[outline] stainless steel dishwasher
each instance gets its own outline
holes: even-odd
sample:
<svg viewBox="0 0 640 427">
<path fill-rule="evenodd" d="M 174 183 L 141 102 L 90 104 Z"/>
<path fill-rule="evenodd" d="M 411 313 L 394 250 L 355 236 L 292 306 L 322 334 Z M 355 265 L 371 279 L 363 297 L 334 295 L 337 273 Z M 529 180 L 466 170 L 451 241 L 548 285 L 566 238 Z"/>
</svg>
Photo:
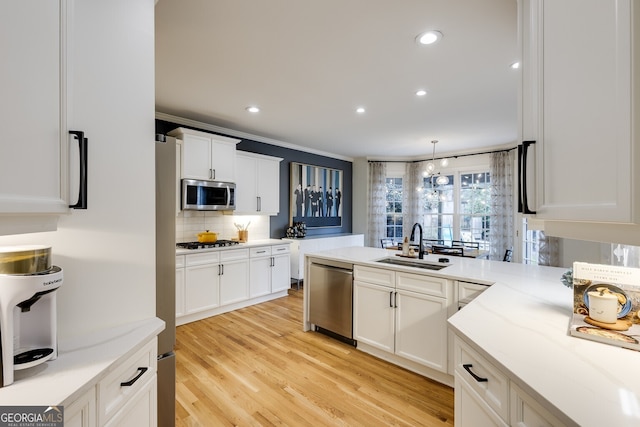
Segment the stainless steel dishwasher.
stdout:
<svg viewBox="0 0 640 427">
<path fill-rule="evenodd" d="M 321 262 L 313 261 L 310 266 L 310 276 L 307 282 L 309 289 L 309 321 L 317 327 L 348 339 L 346 340 L 354 345 L 353 338 L 353 265 L 346 263 L 335 261 L 322 260 Z"/>
</svg>

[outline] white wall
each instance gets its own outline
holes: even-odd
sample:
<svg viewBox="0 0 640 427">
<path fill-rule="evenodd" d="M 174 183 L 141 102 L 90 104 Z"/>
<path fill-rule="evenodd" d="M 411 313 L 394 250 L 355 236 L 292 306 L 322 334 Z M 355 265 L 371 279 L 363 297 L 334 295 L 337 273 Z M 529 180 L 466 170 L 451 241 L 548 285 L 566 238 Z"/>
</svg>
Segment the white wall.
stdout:
<svg viewBox="0 0 640 427">
<path fill-rule="evenodd" d="M 176 218 L 176 242 L 184 242 L 197 241 L 197 234 L 207 230 L 218 233 L 218 239 L 222 239 L 229 240 L 238 238 L 238 230 L 234 224 L 245 225 L 250 224 L 248 230 L 248 237 L 249 241 L 256 240 L 270 239 L 270 217 L 266 215 L 229 215 L 217 212 L 181 211 Z"/>
</svg>

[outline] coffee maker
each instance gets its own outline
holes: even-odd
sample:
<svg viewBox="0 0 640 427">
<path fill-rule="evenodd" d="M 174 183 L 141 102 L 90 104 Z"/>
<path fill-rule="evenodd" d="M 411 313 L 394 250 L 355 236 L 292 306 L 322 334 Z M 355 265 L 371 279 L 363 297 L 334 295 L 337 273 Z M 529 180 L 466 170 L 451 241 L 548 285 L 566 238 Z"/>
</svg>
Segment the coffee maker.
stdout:
<svg viewBox="0 0 640 427">
<path fill-rule="evenodd" d="M 30 368 L 50 360 L 57 358 L 57 327 L 56 292 L 63 282 L 63 270 L 59 267 L 50 265 L 50 247 L 36 246 L 21 246 L 17 247 L 0 247 L 0 388 L 14 383 L 14 371 Z"/>
</svg>

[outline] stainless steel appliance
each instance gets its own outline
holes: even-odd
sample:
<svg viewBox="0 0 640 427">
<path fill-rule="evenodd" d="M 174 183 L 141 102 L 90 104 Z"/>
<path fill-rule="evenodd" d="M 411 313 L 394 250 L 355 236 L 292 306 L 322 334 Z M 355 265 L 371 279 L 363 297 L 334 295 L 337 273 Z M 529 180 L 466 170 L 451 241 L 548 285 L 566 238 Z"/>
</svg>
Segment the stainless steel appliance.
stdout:
<svg viewBox="0 0 640 427">
<path fill-rule="evenodd" d="M 218 240 L 215 242 L 197 242 L 199 241 L 177 243 L 176 246 L 177 248 L 193 250 L 210 248 L 223 247 L 238 245 L 240 241 L 228 240 Z"/>
<path fill-rule="evenodd" d="M 316 330 L 332 332 L 344 338 L 353 344 L 353 265 L 341 262 L 322 260 L 323 264 L 314 262 L 310 266 L 310 276 L 306 284 L 309 288 L 309 321 L 316 326 Z"/>
<path fill-rule="evenodd" d="M 189 210 L 212 211 L 220 210 L 222 211 L 235 210 L 235 193 L 236 187 L 234 183 L 214 181 L 210 181 L 187 179 L 182 179 L 182 193 L 181 197 L 183 210 Z"/>
<path fill-rule="evenodd" d="M 50 264 L 50 247 L 32 246 L 0 247 L 0 388 L 14 383 L 14 371 L 31 368 L 49 360 L 57 359 L 57 316 L 56 291 L 63 283 L 63 272 L 61 268 Z"/>
<path fill-rule="evenodd" d="M 158 388 L 157 392 L 158 426 L 175 426 L 175 356 L 174 352 L 175 340 L 175 239 L 176 184 L 178 178 L 176 174 L 176 143 L 174 138 L 165 138 L 161 135 L 156 138 L 156 175 L 156 315 L 167 323 L 165 329 L 158 337 Z"/>
</svg>

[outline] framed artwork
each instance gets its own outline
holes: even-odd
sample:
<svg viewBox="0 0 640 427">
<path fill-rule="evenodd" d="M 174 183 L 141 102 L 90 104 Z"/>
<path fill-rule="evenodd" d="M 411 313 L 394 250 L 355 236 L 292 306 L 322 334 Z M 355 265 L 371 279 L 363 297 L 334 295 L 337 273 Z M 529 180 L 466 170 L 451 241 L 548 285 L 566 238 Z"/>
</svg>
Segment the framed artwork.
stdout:
<svg viewBox="0 0 640 427">
<path fill-rule="evenodd" d="M 290 181 L 290 225 L 299 222 L 304 222 L 307 228 L 330 227 L 342 227 L 342 205 L 343 171 L 322 167 L 291 162 Z"/>
</svg>

